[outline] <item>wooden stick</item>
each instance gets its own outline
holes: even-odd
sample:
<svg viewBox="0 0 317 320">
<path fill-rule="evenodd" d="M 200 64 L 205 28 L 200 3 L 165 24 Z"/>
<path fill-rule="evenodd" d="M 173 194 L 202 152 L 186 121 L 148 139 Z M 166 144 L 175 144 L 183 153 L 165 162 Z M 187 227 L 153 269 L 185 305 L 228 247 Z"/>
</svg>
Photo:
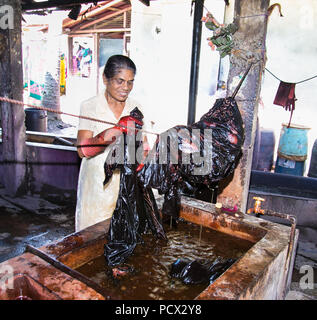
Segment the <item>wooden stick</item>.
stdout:
<svg viewBox="0 0 317 320">
<path fill-rule="evenodd" d="M 232 98 L 235 99 L 235 97 L 237 94 L 240 88 L 248 73 L 251 68 L 251 67 L 253 63 L 251 61 L 251 63 L 241 79 L 238 85 L 232 95 Z"/>
<path fill-rule="evenodd" d="M 107 300 L 111 300 L 114 296 L 111 292 L 106 290 L 93 281 L 82 274 L 75 270 L 70 268 L 64 264 L 57 260 L 44 253 L 44 252 L 30 245 L 26 245 L 25 251 L 33 254 L 39 257 L 47 262 L 56 268 L 70 276 L 82 282 L 100 294 Z"/>
</svg>

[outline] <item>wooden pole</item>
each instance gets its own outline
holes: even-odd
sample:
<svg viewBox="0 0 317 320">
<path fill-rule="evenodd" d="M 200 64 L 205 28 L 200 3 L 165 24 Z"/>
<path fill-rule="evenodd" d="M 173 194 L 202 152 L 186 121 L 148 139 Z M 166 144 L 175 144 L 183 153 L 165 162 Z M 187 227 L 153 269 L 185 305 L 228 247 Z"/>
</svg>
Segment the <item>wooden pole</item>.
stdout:
<svg viewBox="0 0 317 320">
<path fill-rule="evenodd" d="M 241 76 L 244 74 L 251 62 L 253 62 L 252 67 L 247 76 L 236 98 L 244 122 L 245 132 L 245 139 L 243 147 L 243 154 L 236 169 L 232 175 L 220 183 L 217 201 L 222 203 L 226 207 L 233 207 L 237 205 L 238 209 L 245 213 L 247 204 L 253 152 L 258 110 L 258 102 L 260 95 L 262 74 L 265 66 L 265 54 L 266 50 L 265 43 L 267 27 L 269 0 L 235 0 L 235 7 L 234 20 L 238 27 L 238 31 L 233 35 L 235 46 L 230 57 L 230 67 L 227 86 L 228 88 L 227 96 L 231 96 L 239 81 Z"/>
<path fill-rule="evenodd" d="M 9 9 L 0 11 L 5 12 L 0 18 L 0 96 L 15 99 L 21 101 L 23 100 L 23 80 L 22 57 L 21 26 L 21 12 L 20 1 L 16 0 L 0 0 L 0 7 Z M 24 109 L 20 106 L 5 102 L 1 102 L 2 145 L 3 175 L 2 179 L 7 195 L 14 196 L 26 193 L 26 147 L 25 143 L 26 135 L 24 122 L 25 118 Z"/>
</svg>

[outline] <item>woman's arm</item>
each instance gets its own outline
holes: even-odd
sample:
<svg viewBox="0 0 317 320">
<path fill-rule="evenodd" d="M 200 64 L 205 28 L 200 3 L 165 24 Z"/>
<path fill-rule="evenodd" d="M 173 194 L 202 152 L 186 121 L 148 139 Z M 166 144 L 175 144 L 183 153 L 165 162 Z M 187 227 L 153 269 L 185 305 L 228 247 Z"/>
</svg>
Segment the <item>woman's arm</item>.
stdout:
<svg viewBox="0 0 317 320">
<path fill-rule="evenodd" d="M 93 132 L 89 130 L 78 130 L 77 139 L 77 146 L 78 146 L 82 145 L 84 140 L 89 139 L 93 137 Z M 81 147 L 78 147 L 77 150 L 77 152 L 80 158 L 84 158 L 85 156 L 83 152 Z"/>
<path fill-rule="evenodd" d="M 93 132 L 89 130 L 79 130 L 77 137 L 77 150 L 78 154 L 81 158 L 85 157 L 89 158 L 99 154 L 103 152 L 108 145 L 115 141 L 117 136 L 121 135 L 122 131 L 117 127 L 113 127 L 103 131 L 94 137 L 93 136 Z"/>
</svg>

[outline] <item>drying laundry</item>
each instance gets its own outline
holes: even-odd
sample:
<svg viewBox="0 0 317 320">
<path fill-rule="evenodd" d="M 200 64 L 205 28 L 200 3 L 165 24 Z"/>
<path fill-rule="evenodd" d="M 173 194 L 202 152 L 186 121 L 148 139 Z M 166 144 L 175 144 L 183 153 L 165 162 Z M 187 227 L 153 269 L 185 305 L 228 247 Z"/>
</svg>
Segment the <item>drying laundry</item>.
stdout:
<svg viewBox="0 0 317 320">
<path fill-rule="evenodd" d="M 291 112 L 291 113 L 288 126 L 290 125 L 293 113 L 295 109 L 295 101 L 297 100 L 295 96 L 295 83 L 289 83 L 281 81 L 280 82 L 273 104 L 283 106 L 286 110 Z"/>
</svg>

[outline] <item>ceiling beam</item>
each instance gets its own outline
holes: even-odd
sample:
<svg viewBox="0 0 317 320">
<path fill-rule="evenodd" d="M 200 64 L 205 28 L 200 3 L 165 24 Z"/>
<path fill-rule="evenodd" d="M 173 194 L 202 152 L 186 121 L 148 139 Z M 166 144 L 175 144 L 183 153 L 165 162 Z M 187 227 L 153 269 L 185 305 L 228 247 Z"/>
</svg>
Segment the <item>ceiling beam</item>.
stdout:
<svg viewBox="0 0 317 320">
<path fill-rule="evenodd" d="M 123 1 L 124 0 L 114 0 L 107 3 L 96 9 L 90 11 L 85 14 L 85 19 L 88 18 L 98 15 L 109 9 L 109 7 L 113 6 Z M 79 16 L 77 20 L 74 20 L 67 18 L 63 21 L 63 28 L 69 28 L 75 26 L 75 25 L 83 22 L 83 20 Z"/>
<path fill-rule="evenodd" d="M 129 28 L 115 28 L 113 29 L 96 29 L 80 30 L 72 32 L 69 34 L 67 35 L 72 35 L 86 33 L 103 33 L 120 32 L 129 32 L 132 30 Z"/>
<path fill-rule="evenodd" d="M 148 6 L 150 6 L 150 0 L 138 0 L 141 2 L 145 5 Z"/>
<path fill-rule="evenodd" d="M 67 7 L 72 5 L 85 4 L 90 3 L 101 2 L 101 0 L 47 0 L 49 1 L 41 2 L 35 2 L 23 3 L 22 2 L 21 7 L 23 11 L 30 10 L 43 9 L 55 7 Z"/>
<path fill-rule="evenodd" d="M 124 13 L 131 10 L 131 6 L 128 7 L 122 10 L 118 11 L 114 13 L 109 14 L 105 14 L 97 19 L 89 22 L 84 23 L 78 28 L 81 30 L 86 28 L 103 21 L 114 17 Z"/>
</svg>

